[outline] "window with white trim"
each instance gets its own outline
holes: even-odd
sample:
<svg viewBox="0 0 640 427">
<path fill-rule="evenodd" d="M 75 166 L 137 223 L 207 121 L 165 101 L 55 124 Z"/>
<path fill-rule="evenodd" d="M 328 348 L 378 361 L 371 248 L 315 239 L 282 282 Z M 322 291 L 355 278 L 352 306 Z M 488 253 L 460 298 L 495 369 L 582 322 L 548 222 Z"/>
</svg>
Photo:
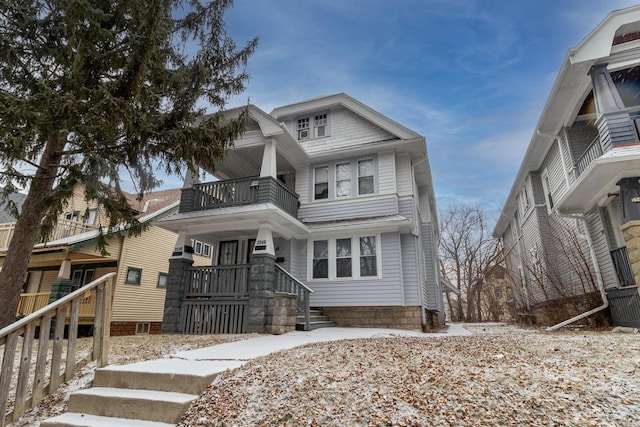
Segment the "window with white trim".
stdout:
<svg viewBox="0 0 640 427">
<path fill-rule="evenodd" d="M 309 241 L 309 280 L 324 279 L 334 280 L 378 278 L 381 266 L 379 254 L 380 248 L 379 236 L 374 235 L 370 236 L 360 236 L 333 238 Z"/>
<path fill-rule="evenodd" d="M 211 245 L 202 241 L 191 239 L 191 246 L 193 249 L 193 253 L 207 257 L 211 257 L 212 252 L 211 251 Z"/>
<path fill-rule="evenodd" d="M 313 138 L 322 138 L 328 136 L 328 113 L 319 113 L 310 116 L 297 118 L 296 122 L 297 140 L 307 140 Z"/>
<path fill-rule="evenodd" d="M 327 133 L 327 115 L 325 112 L 324 114 L 314 115 L 314 137 L 316 138 L 325 137 Z"/>
<path fill-rule="evenodd" d="M 335 162 L 311 167 L 311 173 L 313 178 L 312 191 L 314 200 L 334 199 L 351 197 L 363 195 L 375 194 L 377 189 L 376 176 L 377 175 L 375 158 L 366 158 Z"/>
<path fill-rule="evenodd" d="M 329 278 L 328 271 L 328 240 L 321 240 L 319 241 L 313 241 L 313 272 L 312 276 L 314 279 L 323 278 Z"/>
<path fill-rule="evenodd" d="M 328 185 L 329 177 L 328 170 L 329 170 L 328 166 L 323 166 L 321 167 L 316 167 L 314 170 L 314 199 L 316 200 L 327 199 L 329 196 L 329 189 Z"/>
<path fill-rule="evenodd" d="M 351 163 L 341 163 L 336 165 L 336 197 L 340 197 L 351 196 Z"/>
</svg>

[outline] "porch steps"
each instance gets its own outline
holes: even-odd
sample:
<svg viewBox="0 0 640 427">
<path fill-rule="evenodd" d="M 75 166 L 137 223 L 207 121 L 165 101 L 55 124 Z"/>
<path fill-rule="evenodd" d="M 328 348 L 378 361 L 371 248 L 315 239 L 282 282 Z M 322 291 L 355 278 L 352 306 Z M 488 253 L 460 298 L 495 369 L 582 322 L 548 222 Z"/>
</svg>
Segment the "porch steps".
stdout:
<svg viewBox="0 0 640 427">
<path fill-rule="evenodd" d="M 336 322 L 331 320 L 328 316 L 324 315 L 321 308 L 311 308 L 310 311 L 310 330 L 328 327 L 336 327 Z M 296 330 L 304 330 L 304 325 L 305 321 L 304 316 L 298 316 L 296 323 Z"/>
<path fill-rule="evenodd" d="M 241 365 L 240 361 L 230 361 L 212 364 L 208 362 L 177 359 L 160 359 L 120 366 L 110 366 L 97 370 L 92 388 L 82 390 L 72 393 L 69 399 L 67 413 L 44 421 L 39 425 L 50 427 L 85 426 L 89 427 L 114 426 L 165 427 L 169 425 L 175 425 L 194 400 L 198 398 L 218 374 Z"/>
</svg>

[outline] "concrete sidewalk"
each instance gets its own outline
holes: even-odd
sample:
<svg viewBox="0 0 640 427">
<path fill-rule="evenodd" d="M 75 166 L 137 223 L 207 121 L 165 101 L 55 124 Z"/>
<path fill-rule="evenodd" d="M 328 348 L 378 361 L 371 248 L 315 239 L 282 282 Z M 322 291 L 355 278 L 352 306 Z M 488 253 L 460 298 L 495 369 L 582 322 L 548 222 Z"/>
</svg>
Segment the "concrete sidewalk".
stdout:
<svg viewBox="0 0 640 427">
<path fill-rule="evenodd" d="M 343 328 L 339 327 L 323 328 L 310 331 L 295 331 L 280 335 L 263 335 L 248 339 L 199 349 L 181 352 L 170 356 L 171 358 L 196 361 L 247 361 L 279 351 L 289 349 L 311 343 L 363 338 L 417 337 L 426 339 L 440 337 L 470 335 L 473 334 L 465 329 L 462 324 L 451 324 L 445 332 L 437 333 L 424 333 L 416 331 L 391 329 L 367 328 Z"/>
</svg>

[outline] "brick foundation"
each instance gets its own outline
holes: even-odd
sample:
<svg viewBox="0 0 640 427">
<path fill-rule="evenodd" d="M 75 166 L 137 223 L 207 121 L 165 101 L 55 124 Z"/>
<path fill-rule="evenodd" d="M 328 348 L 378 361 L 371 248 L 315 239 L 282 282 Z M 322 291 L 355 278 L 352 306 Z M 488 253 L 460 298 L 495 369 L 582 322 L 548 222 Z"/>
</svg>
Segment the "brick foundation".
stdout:
<svg viewBox="0 0 640 427">
<path fill-rule="evenodd" d="M 418 330 L 422 330 L 422 324 L 421 307 L 379 306 L 351 306 L 349 307 L 322 307 L 323 314 L 327 316 L 332 320 L 336 322 L 336 326 L 341 327 L 370 327 L 399 329 Z"/>
<path fill-rule="evenodd" d="M 149 323 L 149 334 L 160 334 L 162 327 L 162 322 L 111 322 L 110 329 L 110 335 L 115 336 L 136 335 L 137 325 L 139 323 Z"/>
</svg>

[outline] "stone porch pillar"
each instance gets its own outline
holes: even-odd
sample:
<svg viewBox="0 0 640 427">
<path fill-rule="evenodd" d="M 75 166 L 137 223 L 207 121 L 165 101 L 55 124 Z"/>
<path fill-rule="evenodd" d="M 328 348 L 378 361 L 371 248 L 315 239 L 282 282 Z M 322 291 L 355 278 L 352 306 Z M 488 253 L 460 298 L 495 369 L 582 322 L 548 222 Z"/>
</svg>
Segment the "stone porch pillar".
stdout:
<svg viewBox="0 0 640 427">
<path fill-rule="evenodd" d="M 607 68 L 607 63 L 593 65 L 589 72 L 592 82 L 597 114 L 598 116 L 596 123 L 598 130 L 603 151 L 607 151 L 609 148 L 636 142 L 638 141 L 634 125 L 630 118 L 629 113 L 622 100 Z"/>
<path fill-rule="evenodd" d="M 622 224 L 620 228 L 623 234 L 632 271 L 635 279 L 636 285 L 640 285 L 640 177 L 626 178 L 616 183 L 620 186 L 621 212 L 622 216 L 621 220 Z"/>
<path fill-rule="evenodd" d="M 267 331 L 267 323 L 269 311 L 269 303 L 274 297 L 274 289 L 276 277 L 276 260 L 271 227 L 267 224 L 261 224 L 259 229 L 251 259 L 251 269 L 249 279 L 249 311 L 247 332 L 252 332 L 263 333 Z"/>
<path fill-rule="evenodd" d="M 193 249 L 189 244 L 187 232 L 180 232 L 172 257 L 169 260 L 169 267 L 163 315 L 162 334 L 176 333 L 180 332 L 178 328 L 180 319 L 180 312 L 181 302 L 184 296 L 185 290 L 185 282 L 187 278 L 186 270 L 193 265 Z"/>
<path fill-rule="evenodd" d="M 630 264 L 635 278 L 636 285 L 640 284 L 640 223 L 639 219 L 634 221 L 630 221 L 622 225 L 621 228 L 626 245 Z"/>
</svg>

